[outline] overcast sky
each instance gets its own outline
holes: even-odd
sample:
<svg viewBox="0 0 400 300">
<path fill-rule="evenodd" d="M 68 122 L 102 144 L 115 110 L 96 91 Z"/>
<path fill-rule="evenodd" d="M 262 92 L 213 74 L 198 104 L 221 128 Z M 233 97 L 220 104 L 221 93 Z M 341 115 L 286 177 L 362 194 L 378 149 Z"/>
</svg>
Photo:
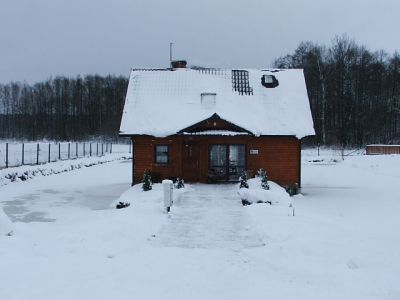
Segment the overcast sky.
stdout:
<svg viewBox="0 0 400 300">
<path fill-rule="evenodd" d="M 391 53 L 400 48 L 399 20 L 400 0 L 224 0 L 16 0 L 0 0 L 0 83 L 13 80 L 33 82 L 40 81 L 56 75 L 74 76 L 78 74 L 121 74 L 127 76 L 131 67 L 167 67 L 169 63 L 169 41 L 174 42 L 174 59 L 187 59 L 189 64 L 218 67 L 269 67 L 274 58 L 292 52 L 300 41 L 310 40 L 321 43 L 330 43 L 333 37 L 344 33 L 373 50 L 383 49 Z"/>
</svg>

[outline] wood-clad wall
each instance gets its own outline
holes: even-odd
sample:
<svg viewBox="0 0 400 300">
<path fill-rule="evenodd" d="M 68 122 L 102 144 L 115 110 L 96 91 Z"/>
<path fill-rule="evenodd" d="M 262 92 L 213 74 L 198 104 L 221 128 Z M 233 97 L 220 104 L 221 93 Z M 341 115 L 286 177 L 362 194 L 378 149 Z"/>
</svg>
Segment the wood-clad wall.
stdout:
<svg viewBox="0 0 400 300">
<path fill-rule="evenodd" d="M 366 154 L 369 155 L 389 154 L 400 154 L 400 145 L 367 145 L 366 148 Z"/>
<path fill-rule="evenodd" d="M 300 142 L 297 138 L 288 136 L 267 136 L 263 137 L 241 136 L 176 136 L 165 138 L 157 138 L 146 136 L 136 136 L 132 138 L 134 142 L 135 168 L 135 183 L 141 182 L 145 169 L 149 169 L 162 179 L 170 177 L 184 177 L 182 173 L 182 155 L 186 144 L 191 143 L 198 143 L 200 150 L 198 177 L 200 182 L 207 182 L 207 178 L 209 161 L 209 151 L 210 145 L 217 144 L 242 144 L 246 146 L 246 170 L 250 170 L 255 174 L 258 169 L 263 168 L 267 170 L 269 179 L 283 185 L 287 186 L 300 185 Z M 169 145 L 169 163 L 166 165 L 159 165 L 155 164 L 155 145 Z M 258 154 L 250 154 L 250 150 L 258 150 Z"/>
</svg>

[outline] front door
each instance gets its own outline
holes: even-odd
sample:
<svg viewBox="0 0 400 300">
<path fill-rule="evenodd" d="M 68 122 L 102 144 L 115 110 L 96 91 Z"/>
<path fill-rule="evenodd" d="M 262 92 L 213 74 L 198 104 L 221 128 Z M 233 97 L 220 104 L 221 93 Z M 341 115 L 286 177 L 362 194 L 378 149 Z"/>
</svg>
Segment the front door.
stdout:
<svg viewBox="0 0 400 300">
<path fill-rule="evenodd" d="M 200 155 L 200 150 L 199 145 L 198 143 L 188 142 L 190 143 L 185 143 L 183 144 L 182 167 L 183 179 L 188 182 L 197 182 L 199 181 L 200 163 L 199 165 Z"/>
<path fill-rule="evenodd" d="M 210 149 L 209 158 L 209 170 L 208 175 L 209 181 L 213 182 L 224 181 L 237 181 L 239 177 L 245 169 L 245 145 L 228 145 L 223 144 L 219 145 L 211 145 Z"/>
</svg>

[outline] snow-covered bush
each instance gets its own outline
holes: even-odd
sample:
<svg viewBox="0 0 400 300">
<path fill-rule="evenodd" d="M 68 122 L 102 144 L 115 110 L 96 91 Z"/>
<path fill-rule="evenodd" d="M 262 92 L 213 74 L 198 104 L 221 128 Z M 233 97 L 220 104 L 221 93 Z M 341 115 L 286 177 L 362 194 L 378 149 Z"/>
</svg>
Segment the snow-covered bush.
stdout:
<svg viewBox="0 0 400 300">
<path fill-rule="evenodd" d="M 247 188 L 248 190 L 249 186 L 247 182 L 247 176 L 246 172 L 243 172 L 241 176 L 239 178 L 239 183 L 240 183 L 239 187 L 240 189 L 243 188 Z"/>
<path fill-rule="evenodd" d="M 151 174 L 150 170 L 145 169 L 142 182 L 142 187 L 143 191 L 147 191 L 152 190 L 152 185 Z"/>
<path fill-rule="evenodd" d="M 290 196 L 285 190 L 284 188 L 273 182 L 269 183 L 271 189 L 267 190 L 261 188 L 261 179 L 258 177 L 251 179 L 250 178 L 248 182 L 249 188 L 247 189 L 239 189 L 238 193 L 239 193 L 243 205 L 249 205 L 255 203 L 264 203 L 272 205 L 283 205 L 287 207 L 291 202 Z"/>
<path fill-rule="evenodd" d="M 258 172 L 258 176 L 260 177 L 261 181 L 261 187 L 266 190 L 269 190 L 270 188 L 268 183 L 268 179 L 267 175 L 266 170 L 265 171 L 262 167 Z"/>
<path fill-rule="evenodd" d="M 175 188 L 178 189 L 184 188 L 184 181 L 183 179 L 178 177 L 176 180 L 175 184 Z"/>
</svg>

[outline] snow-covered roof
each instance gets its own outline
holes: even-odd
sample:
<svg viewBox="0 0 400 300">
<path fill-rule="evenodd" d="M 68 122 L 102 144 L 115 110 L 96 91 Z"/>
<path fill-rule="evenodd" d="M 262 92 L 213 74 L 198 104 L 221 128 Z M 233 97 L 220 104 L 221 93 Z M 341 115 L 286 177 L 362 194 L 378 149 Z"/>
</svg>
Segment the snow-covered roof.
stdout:
<svg viewBox="0 0 400 300">
<path fill-rule="evenodd" d="M 303 72 L 299 69 L 281 70 L 257 70 L 253 69 L 233 70 L 209 70 L 178 69 L 174 70 L 131 70 L 129 84 L 120 129 L 120 135 L 150 135 L 158 137 L 163 137 L 175 134 L 185 128 L 209 118 L 215 113 L 222 119 L 239 126 L 257 136 L 262 135 L 292 135 L 299 138 L 315 134 Z M 261 82 L 263 75 L 272 75 L 278 80 L 278 86 L 271 88 L 266 88 Z"/>
</svg>

